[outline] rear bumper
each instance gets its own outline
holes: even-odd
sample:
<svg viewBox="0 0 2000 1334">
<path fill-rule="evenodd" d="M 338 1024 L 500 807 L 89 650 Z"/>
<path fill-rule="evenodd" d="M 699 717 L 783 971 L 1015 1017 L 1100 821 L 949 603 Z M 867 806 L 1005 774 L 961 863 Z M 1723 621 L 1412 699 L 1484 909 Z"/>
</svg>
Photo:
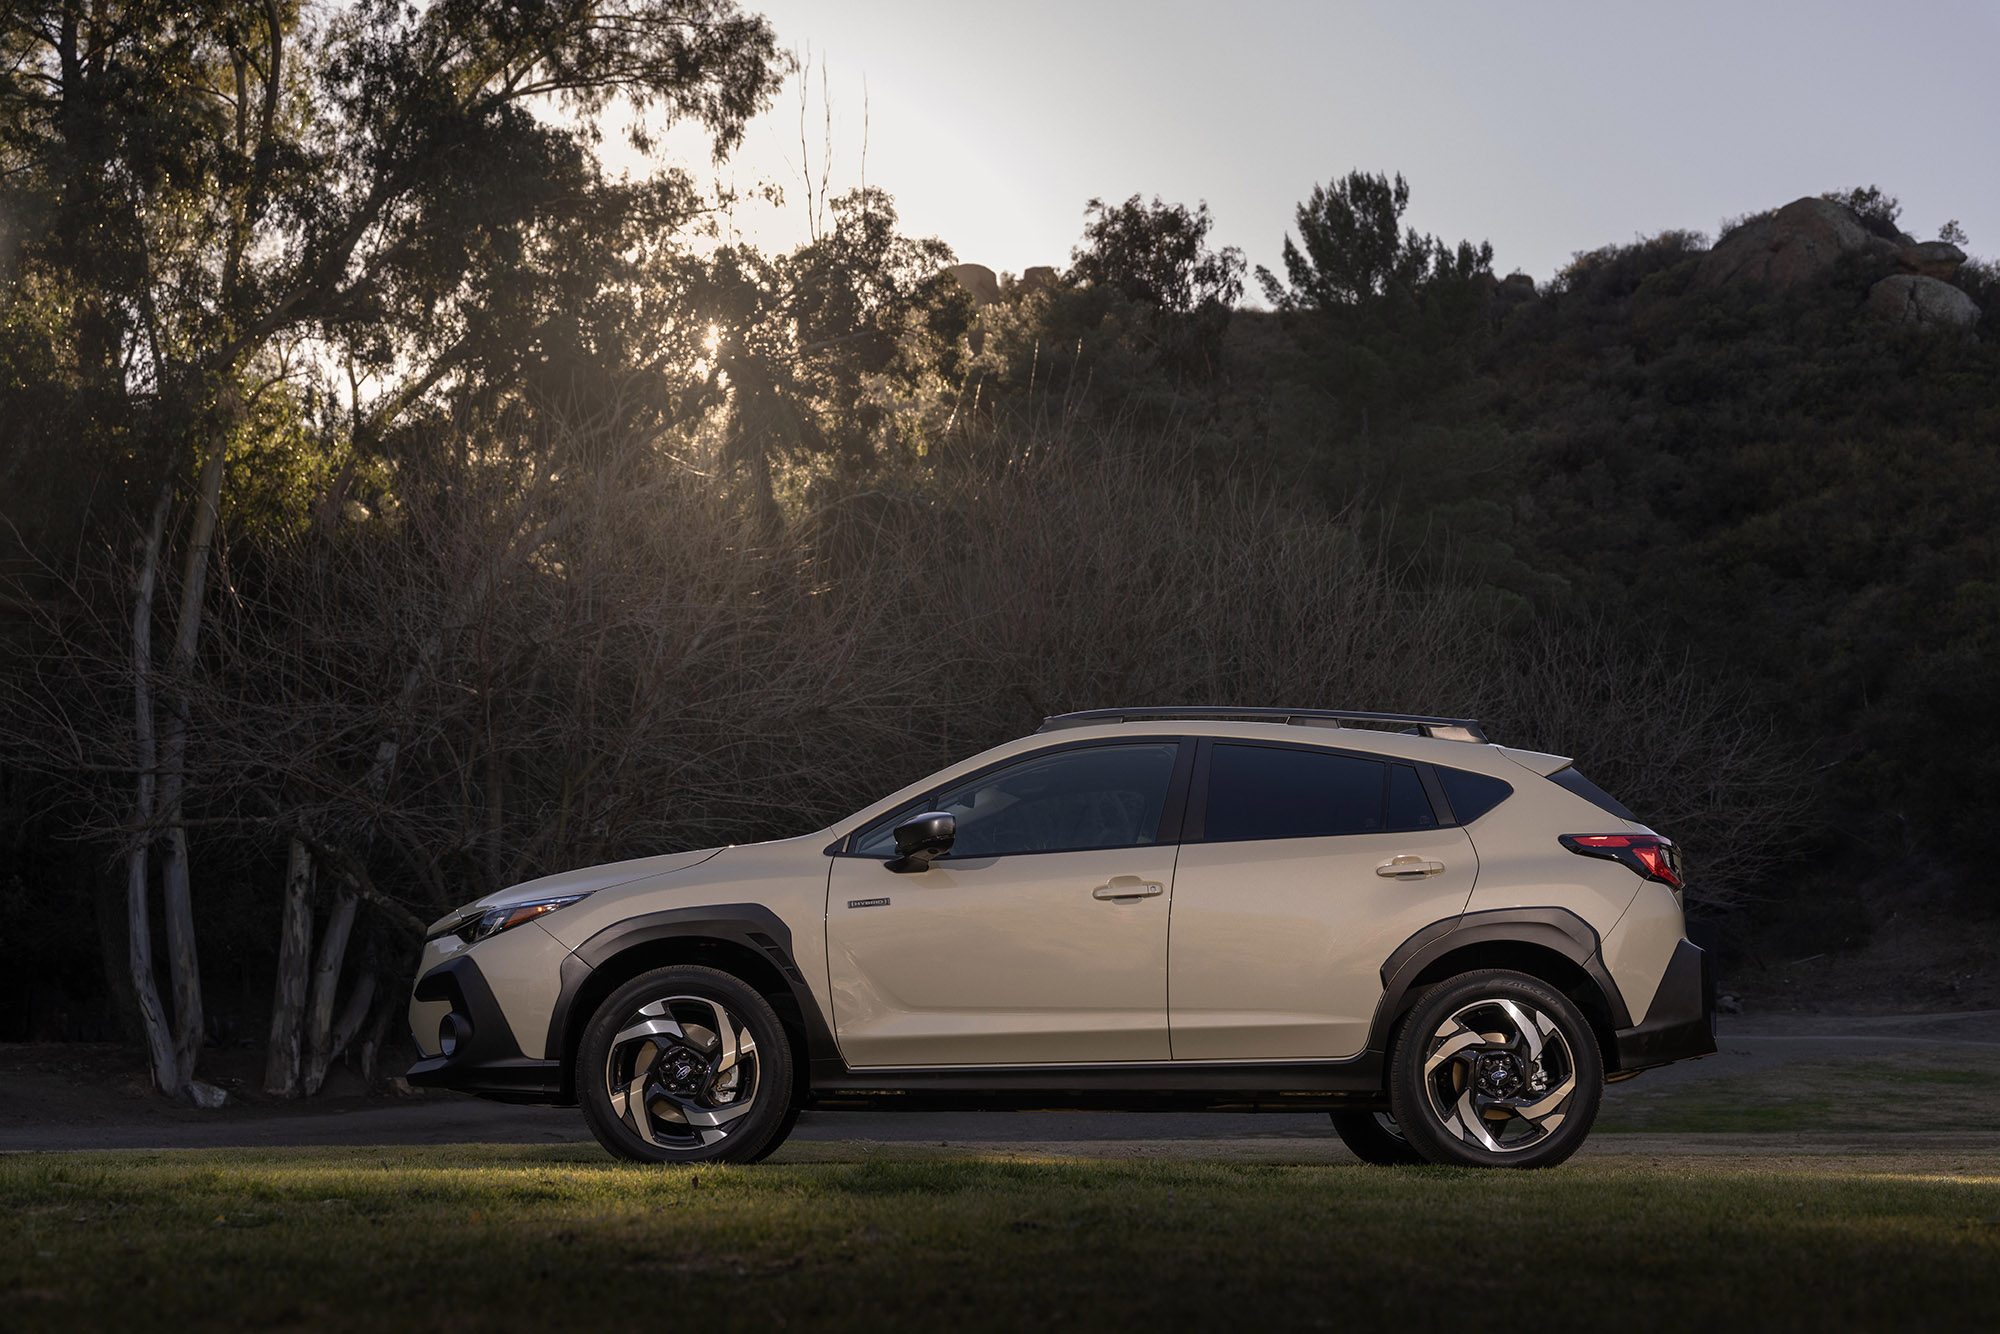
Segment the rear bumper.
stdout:
<svg viewBox="0 0 2000 1334">
<path fill-rule="evenodd" d="M 1678 943 L 1641 1025 L 1616 1031 L 1612 1065 L 1616 1071 L 1634 1071 L 1716 1053 L 1714 1016 L 1715 984 L 1708 954 L 1684 939 Z"/>
<path fill-rule="evenodd" d="M 544 1104 L 561 1103 L 561 1069 L 559 1061 L 527 1058 L 521 1052 L 485 978 L 472 958 L 462 955 L 431 970 L 418 981 L 414 994 L 417 1000 L 448 1002 L 452 1009 L 444 1022 L 454 1032 L 450 1051 L 417 1061 L 405 1076 L 412 1085 L 455 1090 L 506 1102 Z"/>
</svg>

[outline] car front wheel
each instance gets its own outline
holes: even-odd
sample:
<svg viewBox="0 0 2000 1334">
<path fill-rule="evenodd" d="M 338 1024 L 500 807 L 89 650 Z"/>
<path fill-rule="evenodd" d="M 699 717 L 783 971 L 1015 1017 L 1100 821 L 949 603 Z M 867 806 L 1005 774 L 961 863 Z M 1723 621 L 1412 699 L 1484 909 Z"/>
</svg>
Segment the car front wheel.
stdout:
<svg viewBox="0 0 2000 1334">
<path fill-rule="evenodd" d="M 1393 1118 L 1412 1147 L 1431 1162 L 1487 1167 L 1545 1168 L 1566 1160 L 1584 1140 L 1597 1113 L 1603 1086 L 1602 1061 L 1595 1035 L 1578 1007 L 1565 995 L 1540 980 L 1513 971 L 1491 970 L 1463 974 L 1439 983 L 1423 995 L 1402 1022 L 1392 1057 L 1390 1089 Z"/>
<path fill-rule="evenodd" d="M 612 1154 L 635 1161 L 674 1163 L 758 1161 L 778 1146 L 793 1123 L 793 1060 L 782 1024 L 764 996 L 738 978 L 717 969 L 674 965 L 648 972 L 619 987 L 601 1004 L 584 1031 L 577 1055 L 576 1082 L 580 1105 L 595 1137 Z"/>
</svg>

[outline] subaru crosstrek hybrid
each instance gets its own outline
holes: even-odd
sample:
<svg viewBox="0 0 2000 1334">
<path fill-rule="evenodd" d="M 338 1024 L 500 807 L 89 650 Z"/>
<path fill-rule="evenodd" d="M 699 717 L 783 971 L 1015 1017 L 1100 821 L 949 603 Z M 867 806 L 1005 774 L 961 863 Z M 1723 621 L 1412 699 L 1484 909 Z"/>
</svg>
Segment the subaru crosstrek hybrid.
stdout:
<svg viewBox="0 0 2000 1334">
<path fill-rule="evenodd" d="M 409 1013 L 420 1052 L 410 1082 L 523 1102 L 578 1104 L 603 1147 L 624 1158 L 663 1162 L 756 1161 L 778 1147 L 805 1106 L 1326 1109 L 1343 1140 L 1366 1161 L 1533 1167 L 1564 1161 L 1590 1130 L 1606 1080 L 1714 1051 L 1712 983 L 1703 952 L 1685 938 L 1679 851 L 1559 757 L 1489 744 L 1472 720 L 1272 709 L 1152 709 L 1083 712 L 949 767 L 813 834 L 779 841 L 658 856 L 550 876 L 478 899 L 430 929 Z"/>
</svg>

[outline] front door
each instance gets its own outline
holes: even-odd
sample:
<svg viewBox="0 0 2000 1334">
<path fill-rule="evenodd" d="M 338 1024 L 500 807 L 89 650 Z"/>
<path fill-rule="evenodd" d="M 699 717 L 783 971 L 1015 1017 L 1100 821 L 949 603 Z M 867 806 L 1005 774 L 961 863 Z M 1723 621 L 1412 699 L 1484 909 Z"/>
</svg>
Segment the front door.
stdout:
<svg viewBox="0 0 2000 1334">
<path fill-rule="evenodd" d="M 836 1034 L 845 1060 L 853 1067 L 1062 1064 L 1167 1060 L 1167 942 L 1181 793 L 1180 743 L 1168 738 L 1062 746 L 1008 762 L 889 817 L 858 836 L 853 853 L 834 857 L 828 886 L 828 957 Z M 923 873 L 890 873 L 894 825 L 926 808 L 948 811 L 958 820 L 955 847 Z"/>
<path fill-rule="evenodd" d="M 1415 766 L 1318 748 L 1215 741 L 1200 767 L 1195 798 L 1207 797 L 1201 814 L 1192 813 L 1176 876 L 1170 972 L 1172 1052 L 1176 1060 L 1324 1060 L 1354 1057 L 1364 1048 L 1383 988 L 1380 967 L 1397 946 L 1424 926 L 1463 913 L 1474 883 L 1478 862 L 1464 829 L 1441 824 Z"/>
</svg>

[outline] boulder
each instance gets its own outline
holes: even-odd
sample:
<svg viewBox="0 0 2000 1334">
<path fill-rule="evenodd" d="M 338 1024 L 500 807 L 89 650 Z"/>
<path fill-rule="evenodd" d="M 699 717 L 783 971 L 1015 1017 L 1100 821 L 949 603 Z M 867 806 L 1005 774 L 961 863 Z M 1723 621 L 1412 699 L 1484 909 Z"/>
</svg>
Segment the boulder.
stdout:
<svg viewBox="0 0 2000 1334">
<path fill-rule="evenodd" d="M 1892 275 L 1879 281 L 1871 288 L 1865 304 L 1868 309 L 1896 322 L 1934 327 L 1969 327 L 1981 319 L 1982 311 L 1966 294 L 1950 284 L 1931 276 L 1904 273 Z"/>
<path fill-rule="evenodd" d="M 1739 282 L 1766 282 L 1786 287 L 1829 268 L 1843 253 L 1872 250 L 1888 254 L 1899 250 L 1897 244 L 1871 233 L 1851 208 L 1833 201 L 1810 197 L 1799 199 L 1773 213 L 1746 223 L 1723 236 L 1702 260 L 1696 271 L 1696 282 L 1710 287 Z"/>
<path fill-rule="evenodd" d="M 971 263 L 962 263 L 951 266 L 950 271 L 959 283 L 973 298 L 975 305 L 982 307 L 998 304 L 1002 299 L 996 274 L 987 266 Z"/>
<path fill-rule="evenodd" d="M 1496 320 L 1504 320 L 1519 308 L 1534 301 L 1538 295 L 1533 278 L 1526 274 L 1517 271 L 1492 283 L 1489 305 L 1489 316 Z"/>
<path fill-rule="evenodd" d="M 1940 240 L 1915 244 L 1901 250 L 1896 258 L 1904 271 L 1942 280 L 1949 280 L 1968 257 L 1957 245 Z"/>
<path fill-rule="evenodd" d="M 204 1110 L 218 1110 L 228 1102 L 228 1094 L 223 1088 L 197 1080 L 192 1080 L 187 1087 L 187 1096 L 194 1106 Z"/>
<path fill-rule="evenodd" d="M 1014 288 L 1014 296 L 1024 296 L 1041 291 L 1052 290 L 1058 283 L 1057 270 L 1050 266 L 1033 266 L 1024 270 Z"/>
</svg>

